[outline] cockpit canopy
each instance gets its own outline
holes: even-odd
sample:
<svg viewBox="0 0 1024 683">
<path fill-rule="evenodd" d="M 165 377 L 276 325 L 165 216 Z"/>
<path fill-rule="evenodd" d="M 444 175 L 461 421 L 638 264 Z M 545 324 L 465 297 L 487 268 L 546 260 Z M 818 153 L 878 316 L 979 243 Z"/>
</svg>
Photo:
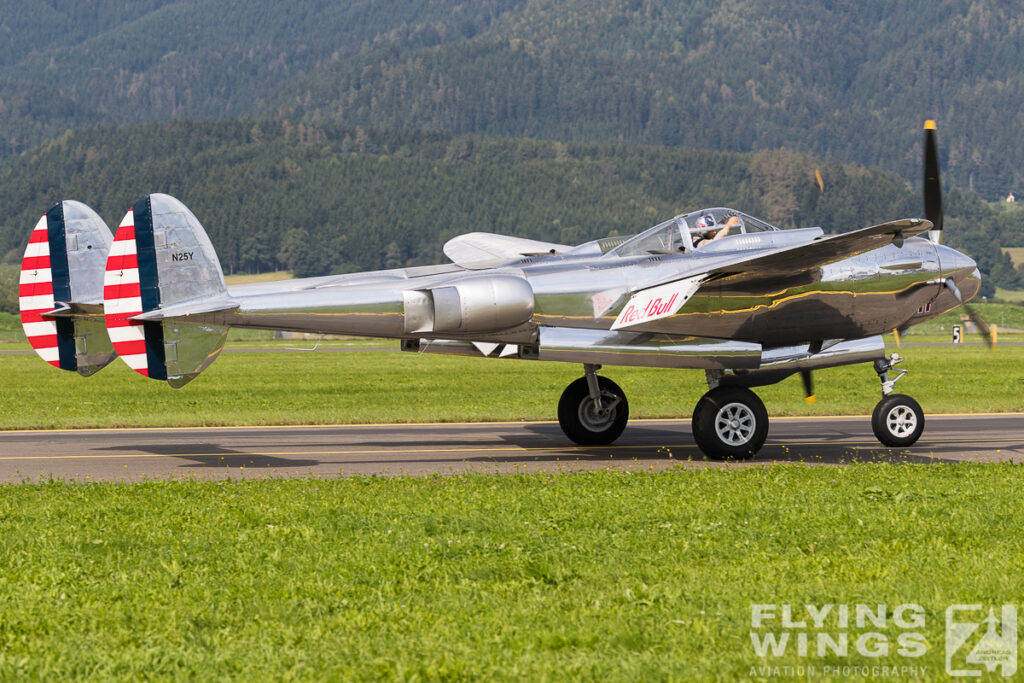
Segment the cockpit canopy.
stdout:
<svg viewBox="0 0 1024 683">
<path fill-rule="evenodd" d="M 737 217 L 739 222 L 733 221 L 734 227 L 730 229 L 729 236 L 733 235 L 780 230 L 778 228 L 742 212 L 723 207 L 715 207 L 682 214 L 649 229 L 628 240 L 608 253 L 621 257 L 655 254 L 673 254 L 693 251 L 702 236 L 724 228 L 731 218 Z"/>
</svg>

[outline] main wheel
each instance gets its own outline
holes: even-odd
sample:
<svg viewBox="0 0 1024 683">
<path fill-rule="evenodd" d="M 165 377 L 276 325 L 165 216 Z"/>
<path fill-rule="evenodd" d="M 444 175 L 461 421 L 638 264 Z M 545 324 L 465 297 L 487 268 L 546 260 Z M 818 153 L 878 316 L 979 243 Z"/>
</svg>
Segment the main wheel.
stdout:
<svg viewBox="0 0 1024 683">
<path fill-rule="evenodd" d="M 695 441 L 702 452 L 712 459 L 748 459 L 753 457 L 764 444 L 768 430 L 768 417 L 766 408 L 760 398 L 749 389 L 735 386 L 720 386 L 704 394 L 698 402 L 693 414 L 692 429 Z"/>
<path fill-rule="evenodd" d="M 892 447 L 903 447 L 913 445 L 919 438 L 923 431 L 925 421 L 923 411 L 917 401 L 908 396 L 900 394 L 890 394 L 882 399 L 876 406 L 873 412 L 871 424 L 874 434 L 882 444 Z"/>
<path fill-rule="evenodd" d="M 558 418 L 560 426 L 567 437 L 579 445 L 605 445 L 614 442 L 622 433 L 628 420 L 628 404 L 624 392 L 613 381 L 599 375 L 598 384 L 601 394 L 602 410 L 598 410 L 590 396 L 586 377 L 580 378 L 570 384 L 563 393 L 558 404 Z"/>
</svg>

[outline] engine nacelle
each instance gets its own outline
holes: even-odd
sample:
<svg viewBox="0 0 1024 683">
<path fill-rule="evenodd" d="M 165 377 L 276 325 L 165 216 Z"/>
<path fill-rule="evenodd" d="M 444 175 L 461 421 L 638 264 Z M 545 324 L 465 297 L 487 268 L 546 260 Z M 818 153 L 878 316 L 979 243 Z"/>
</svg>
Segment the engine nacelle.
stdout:
<svg viewBox="0 0 1024 683">
<path fill-rule="evenodd" d="M 450 285 L 420 290 L 408 290 L 404 292 L 404 307 L 405 329 L 406 333 L 435 333 L 458 334 L 490 332 L 517 326 L 529 321 L 533 315 L 534 297 L 532 288 L 525 279 L 510 275 L 495 275 L 484 277 L 470 277 Z"/>
</svg>

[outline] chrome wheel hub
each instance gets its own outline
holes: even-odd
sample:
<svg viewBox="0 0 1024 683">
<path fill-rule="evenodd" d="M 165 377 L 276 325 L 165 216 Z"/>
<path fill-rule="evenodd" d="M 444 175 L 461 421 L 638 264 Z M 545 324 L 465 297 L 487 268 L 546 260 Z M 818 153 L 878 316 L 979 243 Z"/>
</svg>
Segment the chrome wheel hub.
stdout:
<svg viewBox="0 0 1024 683">
<path fill-rule="evenodd" d="M 886 425 L 889 432 L 895 437 L 904 438 L 909 436 L 917 429 L 918 421 L 915 412 L 906 406 L 898 405 L 891 409 L 886 417 Z"/>
<path fill-rule="evenodd" d="M 602 408 L 598 409 L 596 402 L 587 396 L 579 405 L 578 414 L 581 424 L 591 432 L 600 432 L 606 430 L 614 421 L 616 414 L 616 407 L 619 401 L 615 396 L 607 392 L 602 392 Z"/>
<path fill-rule="evenodd" d="M 741 446 L 749 442 L 754 435 L 756 428 L 756 418 L 753 412 L 746 404 L 735 402 L 724 406 L 718 411 L 715 421 L 715 430 L 720 440 L 724 443 L 731 446 Z"/>
</svg>

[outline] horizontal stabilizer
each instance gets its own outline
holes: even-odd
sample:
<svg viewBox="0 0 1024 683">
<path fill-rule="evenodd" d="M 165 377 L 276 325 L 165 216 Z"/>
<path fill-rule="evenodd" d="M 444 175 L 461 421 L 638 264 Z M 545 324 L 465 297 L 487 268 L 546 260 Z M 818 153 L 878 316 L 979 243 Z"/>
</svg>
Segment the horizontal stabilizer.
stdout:
<svg viewBox="0 0 1024 683">
<path fill-rule="evenodd" d="M 19 280 L 19 308 L 26 337 L 39 356 L 55 367 L 89 377 L 115 359 L 116 354 L 107 336 L 102 320 L 103 268 L 112 240 L 110 229 L 92 209 L 77 201 L 65 200 L 52 206 L 36 224 L 26 248 Z"/>
<path fill-rule="evenodd" d="M 161 308 L 131 316 L 130 320 L 139 321 L 157 321 L 178 318 L 184 318 L 206 314 L 236 310 L 239 306 L 238 300 L 230 299 L 225 300 L 188 302 L 181 304 Z"/>
<path fill-rule="evenodd" d="M 43 318 L 66 318 L 95 319 L 102 320 L 104 316 L 103 307 L 102 303 L 94 303 L 86 304 L 75 302 L 65 302 L 57 301 L 53 310 L 42 313 Z"/>
<path fill-rule="evenodd" d="M 490 233 L 476 232 L 462 235 L 449 240 L 443 247 L 444 254 L 459 266 L 472 270 L 488 268 L 526 257 L 560 254 L 573 248 L 570 246 Z"/>
</svg>

